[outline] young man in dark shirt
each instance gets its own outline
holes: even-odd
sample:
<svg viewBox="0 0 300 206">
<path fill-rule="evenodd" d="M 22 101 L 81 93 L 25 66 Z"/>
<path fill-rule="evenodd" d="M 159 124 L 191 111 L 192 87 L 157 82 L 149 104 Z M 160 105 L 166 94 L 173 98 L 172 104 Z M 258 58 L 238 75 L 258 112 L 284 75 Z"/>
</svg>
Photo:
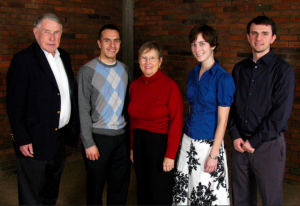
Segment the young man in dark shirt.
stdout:
<svg viewBox="0 0 300 206">
<path fill-rule="evenodd" d="M 285 61 L 281 58 L 275 55 L 273 51 L 270 47 L 276 38 L 276 25 L 272 20 L 265 16 L 258 16 L 248 23 L 247 30 L 247 38 L 252 48 L 252 55 L 248 58 L 235 65 L 232 73 L 236 87 L 235 100 L 232 108 L 229 129 L 234 146 L 232 165 L 233 205 L 257 205 L 257 187 L 259 187 L 263 205 L 282 205 L 282 188 L 285 166 L 285 160 L 286 146 L 283 132 L 287 130 L 287 122 L 291 112 L 293 100 L 295 77 L 293 68 Z"/>
</svg>

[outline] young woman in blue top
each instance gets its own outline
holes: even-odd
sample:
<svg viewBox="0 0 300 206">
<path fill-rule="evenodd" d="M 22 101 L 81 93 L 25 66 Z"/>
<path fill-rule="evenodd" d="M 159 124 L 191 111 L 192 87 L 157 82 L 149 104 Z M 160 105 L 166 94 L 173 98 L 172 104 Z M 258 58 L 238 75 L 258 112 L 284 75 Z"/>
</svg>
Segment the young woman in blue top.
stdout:
<svg viewBox="0 0 300 206">
<path fill-rule="evenodd" d="M 190 107 L 190 112 L 186 119 L 185 124 L 184 133 L 178 155 L 178 160 L 175 172 L 175 183 L 173 189 L 173 205 L 230 205 L 226 154 L 223 141 L 227 123 L 230 107 L 233 101 L 233 95 L 235 91 L 234 81 L 231 75 L 219 66 L 218 60 L 214 58 L 213 53 L 217 46 L 217 33 L 212 27 L 205 25 L 197 25 L 191 31 L 189 37 L 192 53 L 199 63 L 188 75 L 186 96 Z"/>
</svg>

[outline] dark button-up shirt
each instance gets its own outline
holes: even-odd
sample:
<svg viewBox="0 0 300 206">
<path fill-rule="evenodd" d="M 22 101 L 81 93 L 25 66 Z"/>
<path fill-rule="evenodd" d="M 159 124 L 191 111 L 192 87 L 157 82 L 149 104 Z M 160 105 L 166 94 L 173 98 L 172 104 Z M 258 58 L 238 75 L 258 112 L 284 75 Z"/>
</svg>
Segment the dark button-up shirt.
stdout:
<svg viewBox="0 0 300 206">
<path fill-rule="evenodd" d="M 226 71 L 219 66 L 219 62 L 215 58 L 215 63 L 212 68 L 204 72 L 199 82 L 199 74 L 201 67 L 201 63 L 196 66 L 193 70 L 191 70 L 188 76 L 187 91 L 186 96 L 189 103 L 190 109 L 190 113 L 186 119 L 186 123 L 184 133 L 188 136 L 193 139 L 206 139 L 213 140 L 215 133 L 218 121 L 218 106 L 226 107 L 230 107 L 233 101 L 233 95 L 235 91 L 235 88 L 232 76 Z"/>
<path fill-rule="evenodd" d="M 253 61 L 253 57 L 251 56 L 235 65 L 232 73 L 236 87 L 236 91 L 234 97 L 234 102 L 231 109 L 229 128 L 230 135 L 233 140 L 240 138 L 245 139 L 245 134 L 250 136 L 246 137 L 249 141 L 252 147 L 256 149 L 265 141 L 269 141 L 277 137 L 280 132 L 286 131 L 288 127 L 287 122 L 291 112 L 294 94 L 295 76 L 293 68 L 285 61 L 281 58 L 275 55 L 271 48 L 270 52 L 261 58 L 256 62 Z"/>
</svg>

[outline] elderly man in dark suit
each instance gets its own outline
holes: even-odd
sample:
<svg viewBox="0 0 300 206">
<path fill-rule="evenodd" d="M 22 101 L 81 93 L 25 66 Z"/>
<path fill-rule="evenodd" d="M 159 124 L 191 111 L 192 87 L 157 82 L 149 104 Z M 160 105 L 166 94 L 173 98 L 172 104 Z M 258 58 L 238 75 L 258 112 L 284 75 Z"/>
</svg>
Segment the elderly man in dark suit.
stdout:
<svg viewBox="0 0 300 206">
<path fill-rule="evenodd" d="M 7 74 L 7 111 L 10 123 L 12 129 L 17 162 L 17 168 L 19 192 L 19 204 L 24 205 L 55 205 L 58 197 L 59 183 L 65 160 L 65 143 L 73 147 L 77 146 L 79 130 L 79 126 L 78 113 L 76 107 L 74 95 L 74 76 L 71 66 L 71 60 L 69 54 L 65 51 L 59 48 L 60 40 L 62 32 L 62 24 L 56 15 L 52 14 L 44 14 L 35 21 L 33 31 L 36 41 L 27 48 L 14 55 Z"/>
</svg>

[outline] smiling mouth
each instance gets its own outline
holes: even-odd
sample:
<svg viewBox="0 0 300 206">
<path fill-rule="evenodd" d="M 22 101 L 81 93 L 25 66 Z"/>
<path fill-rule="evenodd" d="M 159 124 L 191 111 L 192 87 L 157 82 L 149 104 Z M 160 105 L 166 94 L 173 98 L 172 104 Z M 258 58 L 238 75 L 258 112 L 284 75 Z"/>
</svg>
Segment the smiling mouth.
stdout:
<svg viewBox="0 0 300 206">
<path fill-rule="evenodd" d="M 263 46 L 263 44 L 261 43 L 255 43 L 255 46 Z"/>
<path fill-rule="evenodd" d="M 202 54 L 196 54 L 197 57 L 201 57 L 204 53 L 200 53 Z"/>
</svg>

